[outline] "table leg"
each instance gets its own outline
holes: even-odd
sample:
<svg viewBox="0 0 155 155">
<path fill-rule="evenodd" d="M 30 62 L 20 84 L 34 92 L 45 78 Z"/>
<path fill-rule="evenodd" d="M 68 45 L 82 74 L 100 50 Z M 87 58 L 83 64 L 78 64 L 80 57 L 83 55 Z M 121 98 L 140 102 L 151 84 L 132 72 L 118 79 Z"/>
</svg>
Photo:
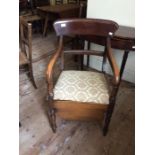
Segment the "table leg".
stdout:
<svg viewBox="0 0 155 155">
<path fill-rule="evenodd" d="M 46 36 L 48 23 L 49 18 L 48 13 L 45 18 L 45 20 L 43 32 L 43 37 L 45 37 Z"/>
<path fill-rule="evenodd" d="M 87 55 L 87 67 L 89 67 L 89 63 L 90 57 L 91 56 Z M 88 40 L 88 44 L 87 49 L 90 50 L 90 42 Z"/>
<path fill-rule="evenodd" d="M 123 59 L 122 62 L 120 70 L 120 79 L 121 81 L 122 77 L 126 63 L 128 57 L 129 51 L 124 51 Z"/>
<path fill-rule="evenodd" d="M 84 55 L 80 55 L 81 66 L 81 70 L 83 70 L 84 67 L 83 66 Z"/>
</svg>

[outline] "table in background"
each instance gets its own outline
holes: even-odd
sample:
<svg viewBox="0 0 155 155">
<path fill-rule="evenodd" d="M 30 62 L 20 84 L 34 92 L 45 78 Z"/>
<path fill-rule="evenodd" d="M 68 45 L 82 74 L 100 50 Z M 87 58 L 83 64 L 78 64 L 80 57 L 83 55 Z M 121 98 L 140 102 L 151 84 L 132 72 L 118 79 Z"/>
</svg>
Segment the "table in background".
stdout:
<svg viewBox="0 0 155 155">
<path fill-rule="evenodd" d="M 50 18 L 54 18 L 54 20 L 58 19 L 69 18 L 79 17 L 80 5 L 78 4 L 64 4 L 60 5 L 54 5 L 38 7 L 37 8 L 44 17 L 45 15 L 45 21 L 44 25 L 43 36 L 45 36 L 46 35 L 48 22 Z"/>
<path fill-rule="evenodd" d="M 124 53 L 121 65 L 120 72 L 120 78 L 122 78 L 122 77 L 126 63 L 128 56 L 129 52 L 131 51 L 131 52 L 135 51 L 135 28 L 133 27 L 119 26 L 119 28 L 116 32 L 114 36 L 111 41 L 111 44 L 112 48 L 123 50 L 124 50 Z M 94 43 L 105 46 L 105 40 L 101 38 L 93 36 L 83 36 L 82 38 L 88 41 L 88 48 L 90 48 L 90 44 L 91 42 Z M 87 57 L 87 65 L 89 68 L 89 57 Z"/>
</svg>

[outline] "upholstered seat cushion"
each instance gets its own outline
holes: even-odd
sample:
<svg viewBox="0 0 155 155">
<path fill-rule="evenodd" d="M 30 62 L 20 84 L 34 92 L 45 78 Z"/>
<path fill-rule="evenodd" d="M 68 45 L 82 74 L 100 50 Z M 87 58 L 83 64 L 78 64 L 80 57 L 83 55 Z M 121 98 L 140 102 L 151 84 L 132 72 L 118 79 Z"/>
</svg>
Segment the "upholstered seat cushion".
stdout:
<svg viewBox="0 0 155 155">
<path fill-rule="evenodd" d="M 103 104 L 109 104 L 109 91 L 108 86 L 105 79 L 104 74 L 95 72 L 85 71 L 62 71 L 56 84 L 54 88 L 54 100 L 68 100 L 72 101 L 85 102 Z"/>
</svg>

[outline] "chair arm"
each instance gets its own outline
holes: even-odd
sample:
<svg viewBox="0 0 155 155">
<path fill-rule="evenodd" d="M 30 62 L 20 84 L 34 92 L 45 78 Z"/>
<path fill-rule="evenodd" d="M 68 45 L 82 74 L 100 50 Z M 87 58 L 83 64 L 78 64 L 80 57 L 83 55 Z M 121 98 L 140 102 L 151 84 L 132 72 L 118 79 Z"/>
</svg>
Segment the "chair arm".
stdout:
<svg viewBox="0 0 155 155">
<path fill-rule="evenodd" d="M 119 84 L 120 80 L 120 70 L 113 55 L 111 45 L 110 38 L 107 38 L 107 44 L 106 42 L 107 46 L 107 56 L 110 63 L 110 65 L 114 74 L 114 84 L 117 84 L 115 85 Z"/>
<path fill-rule="evenodd" d="M 55 53 L 50 60 L 47 67 L 46 74 L 46 79 L 48 91 L 48 95 L 49 97 L 53 97 L 53 81 L 52 76 L 53 78 L 52 74 L 53 76 L 54 67 L 56 63 L 56 62 L 60 55 L 63 49 L 63 37 L 60 37 L 59 42 L 59 46 Z"/>
</svg>

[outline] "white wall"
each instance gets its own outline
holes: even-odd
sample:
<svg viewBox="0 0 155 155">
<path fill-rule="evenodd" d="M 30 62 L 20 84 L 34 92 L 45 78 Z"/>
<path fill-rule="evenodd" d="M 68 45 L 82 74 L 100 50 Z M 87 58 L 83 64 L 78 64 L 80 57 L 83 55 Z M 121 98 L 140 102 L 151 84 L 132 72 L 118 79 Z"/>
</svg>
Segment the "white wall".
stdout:
<svg viewBox="0 0 155 155">
<path fill-rule="evenodd" d="M 120 25 L 124 25 L 134 27 L 135 25 L 135 0 L 88 0 L 88 6 L 87 15 L 88 17 L 106 19 L 110 19 L 114 20 L 120 24 Z"/>
<path fill-rule="evenodd" d="M 135 11 L 134 0 L 88 0 L 87 17 L 89 18 L 93 18 L 108 19 L 116 21 L 119 25 L 129 26 L 134 27 L 135 25 Z M 134 52 L 130 52 L 127 62 L 124 72 L 123 77 L 123 79 L 134 83 L 135 81 L 135 57 Z M 102 59 L 101 59 L 98 57 L 91 57 L 90 60 L 90 66 L 99 70 L 101 69 Z M 119 67 L 122 59 L 123 52 L 119 50 L 114 50 L 114 54 L 116 58 Z M 92 44 L 91 47 L 93 49 L 103 50 L 103 47 Z M 107 63 L 105 67 L 106 71 L 111 74 L 111 72 L 109 64 Z"/>
</svg>

